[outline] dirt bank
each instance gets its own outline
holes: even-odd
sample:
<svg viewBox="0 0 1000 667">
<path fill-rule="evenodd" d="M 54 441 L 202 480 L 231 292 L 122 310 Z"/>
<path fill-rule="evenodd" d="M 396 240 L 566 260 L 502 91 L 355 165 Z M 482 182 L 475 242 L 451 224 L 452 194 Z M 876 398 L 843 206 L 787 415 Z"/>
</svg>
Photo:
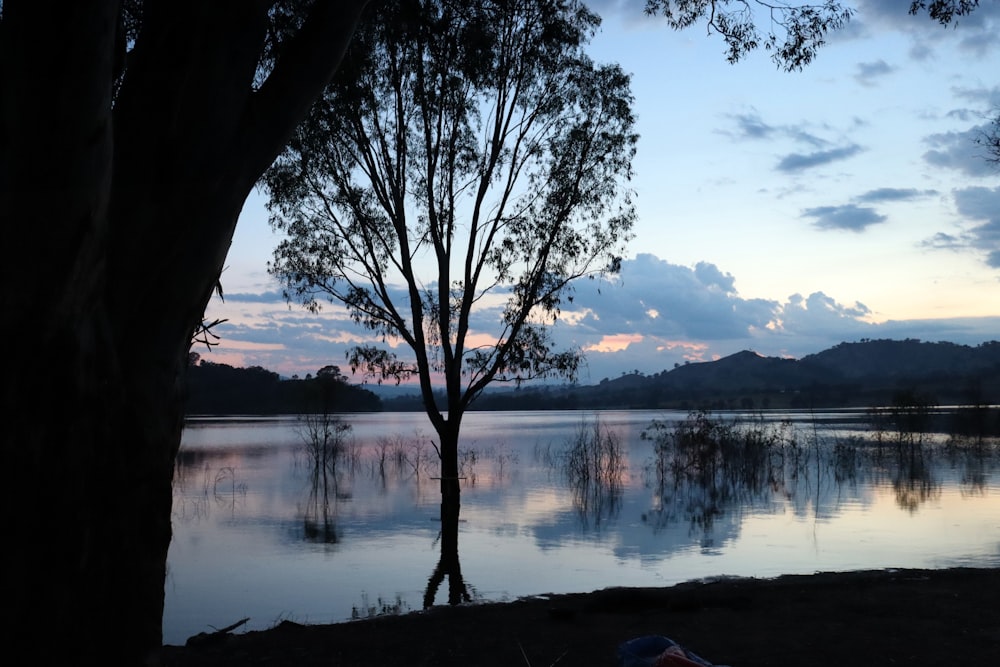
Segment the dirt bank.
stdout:
<svg viewBox="0 0 1000 667">
<path fill-rule="evenodd" d="M 414 667 L 418 666 L 549 667 L 595 666 L 616 667 L 616 647 L 626 640 L 649 634 L 665 635 L 715 663 L 744 667 L 771 665 L 826 667 L 854 665 L 966 665 L 977 667 L 997 664 L 1000 648 L 1000 570 L 984 569 L 878 571 L 789 576 L 771 580 L 736 579 L 659 588 L 598 590 L 592 593 L 538 597 L 510 602 L 434 608 L 428 611 L 329 625 L 303 626 L 287 623 L 267 631 L 228 635 L 204 646 L 164 647 L 160 663 L 172 667 L 257 665 Z"/>
</svg>

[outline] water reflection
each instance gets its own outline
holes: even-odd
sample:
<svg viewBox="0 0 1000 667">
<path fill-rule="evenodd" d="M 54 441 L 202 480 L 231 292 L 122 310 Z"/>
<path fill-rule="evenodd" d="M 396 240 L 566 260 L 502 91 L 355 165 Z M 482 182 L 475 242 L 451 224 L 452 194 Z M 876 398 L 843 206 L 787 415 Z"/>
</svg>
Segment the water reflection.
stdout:
<svg viewBox="0 0 1000 667">
<path fill-rule="evenodd" d="M 620 436 L 595 418 L 591 423 L 581 422 L 567 442 L 555 450 L 550 446 L 535 455 L 546 461 L 548 466 L 559 471 L 567 484 L 572 496 L 572 502 L 582 531 L 599 530 L 603 523 L 616 519 L 621 509 L 624 491 L 628 475 L 628 463 Z"/>
<path fill-rule="evenodd" d="M 755 576 L 826 569 L 998 562 L 990 534 L 1000 520 L 994 472 L 999 464 L 994 441 L 929 432 L 909 437 L 889 423 L 880 436 L 865 423 L 866 415 L 794 415 L 789 419 L 760 415 L 676 414 L 616 412 L 588 416 L 570 413 L 471 414 L 462 454 L 462 507 L 441 506 L 436 455 L 428 438 L 419 435 L 422 415 L 389 414 L 342 417 L 354 428 L 294 421 L 214 425 L 196 429 L 179 455 L 175 482 L 174 527 L 164 631 L 175 641 L 250 614 L 261 629 L 284 614 L 315 623 L 349 618 L 359 599 L 393 600 L 409 608 L 547 592 L 571 592 L 609 585 L 655 585 L 721 573 Z"/>
<path fill-rule="evenodd" d="M 830 443 L 816 433 L 794 429 L 789 422 L 775 422 L 756 416 L 724 421 L 701 411 L 676 422 L 654 421 L 642 436 L 653 444 L 653 457 L 645 466 L 646 485 L 652 492 L 652 505 L 641 519 L 655 530 L 683 520 L 694 530 L 709 534 L 717 517 L 749 508 L 772 505 L 777 497 L 794 503 L 809 498 L 815 511 L 830 505 L 829 496 L 841 496 L 845 490 L 855 490 L 860 482 L 892 487 L 898 507 L 912 514 L 926 503 L 941 498 L 942 483 L 936 476 L 941 466 L 935 463 L 936 452 L 941 449 L 927 433 L 924 413 L 894 417 L 894 436 L 887 442 L 884 430 L 876 429 L 864 435 L 836 436 Z M 962 486 L 966 493 L 985 490 L 990 463 L 987 446 L 962 447 L 954 437 L 944 450 L 952 467 L 962 466 Z"/>
<path fill-rule="evenodd" d="M 308 468 L 309 484 L 308 497 L 302 508 L 301 516 L 302 534 L 305 541 L 330 545 L 336 544 L 339 540 L 336 524 L 337 504 L 341 499 L 350 499 L 350 493 L 341 490 L 343 477 L 357 466 L 359 459 L 357 451 L 350 439 L 352 427 L 340 417 L 327 412 L 302 416 L 299 420 L 297 430 L 301 438 L 301 450 Z"/>
<path fill-rule="evenodd" d="M 472 594 L 462 575 L 458 546 L 460 503 L 452 501 L 443 501 L 441 505 L 441 530 L 438 537 L 440 548 L 440 557 L 436 566 L 428 581 L 423 597 L 423 605 L 425 609 L 434 605 L 439 588 L 444 580 L 448 578 L 448 604 L 454 605 L 472 601 Z"/>
</svg>

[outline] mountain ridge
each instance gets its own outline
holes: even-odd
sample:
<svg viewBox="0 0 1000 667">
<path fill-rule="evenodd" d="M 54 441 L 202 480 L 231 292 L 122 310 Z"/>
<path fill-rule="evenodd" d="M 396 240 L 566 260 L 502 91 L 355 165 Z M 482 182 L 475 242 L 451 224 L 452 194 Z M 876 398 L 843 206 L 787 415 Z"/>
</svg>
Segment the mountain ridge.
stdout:
<svg viewBox="0 0 1000 667">
<path fill-rule="evenodd" d="M 624 374 L 620 378 L 604 379 L 597 384 L 500 390 L 482 395 L 471 407 L 476 410 L 530 409 L 665 408 L 683 409 L 704 408 L 715 409 L 857 407 L 889 404 L 900 391 L 917 395 L 934 404 L 1000 404 L 1000 342 L 988 341 L 974 347 L 947 342 L 925 342 L 918 340 L 864 339 L 856 342 L 845 342 L 799 359 L 765 356 L 748 349 L 712 361 L 687 363 L 650 375 L 639 372 Z M 402 398 L 384 402 L 384 409 L 402 409 Z"/>
</svg>

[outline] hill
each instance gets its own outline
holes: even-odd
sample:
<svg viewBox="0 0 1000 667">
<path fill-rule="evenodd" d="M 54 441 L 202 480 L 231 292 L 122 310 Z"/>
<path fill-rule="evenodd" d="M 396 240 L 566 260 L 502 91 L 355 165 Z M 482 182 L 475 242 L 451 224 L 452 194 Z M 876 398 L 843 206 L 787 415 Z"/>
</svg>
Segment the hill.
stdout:
<svg viewBox="0 0 1000 667">
<path fill-rule="evenodd" d="M 530 387 L 484 394 L 474 405 L 477 410 L 543 409 L 711 408 L 716 409 L 858 407 L 889 404 L 902 391 L 937 405 L 1000 403 L 1000 342 L 992 341 L 973 347 L 944 342 L 926 342 L 910 339 L 901 341 L 871 340 L 842 344 L 799 360 L 764 356 L 751 351 L 743 351 L 715 361 L 685 364 L 650 375 L 638 372 L 588 386 Z M 401 409 L 402 402 L 386 402 L 386 409 Z"/>
</svg>

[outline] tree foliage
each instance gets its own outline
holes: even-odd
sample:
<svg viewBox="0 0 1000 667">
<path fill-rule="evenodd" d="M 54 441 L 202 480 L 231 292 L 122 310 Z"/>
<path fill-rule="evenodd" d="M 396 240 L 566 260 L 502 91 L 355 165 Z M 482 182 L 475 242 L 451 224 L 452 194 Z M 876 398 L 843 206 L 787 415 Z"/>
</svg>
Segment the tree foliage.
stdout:
<svg viewBox="0 0 1000 667">
<path fill-rule="evenodd" d="M 594 64 L 583 52 L 600 19 L 578 3 L 559 0 L 497 0 L 470 5 L 456 0 L 401 0 L 384 4 L 359 31 L 343 68 L 266 178 L 273 225 L 288 236 L 276 249 L 270 271 L 285 283 L 286 296 L 316 311 L 325 299 L 345 305 L 353 320 L 384 339 L 401 339 L 414 355 L 405 359 L 386 349 L 363 345 L 352 350 L 349 365 L 382 379 L 418 375 L 426 408 L 439 432 L 444 422 L 433 400 L 434 381 L 443 378 L 450 417 L 457 417 L 490 382 L 575 374 L 579 351 L 558 349 L 546 324 L 556 319 L 575 279 L 614 268 L 635 220 L 628 184 L 636 140 L 628 78 L 618 66 Z M 497 328 L 487 333 L 475 317 L 486 308 Z"/>
<path fill-rule="evenodd" d="M 912 0 L 909 10 L 910 15 L 915 15 L 923 11 L 927 11 L 929 17 L 943 25 L 951 24 L 958 17 L 968 15 L 978 7 L 980 0 L 932 0 L 928 2 L 924 0 Z"/>
<path fill-rule="evenodd" d="M 854 13 L 853 9 L 833 0 L 828 0 L 819 4 L 790 4 L 760 0 L 647 0 L 645 12 L 649 15 L 661 15 L 673 29 L 682 29 L 701 22 L 705 23 L 709 33 L 715 32 L 722 36 L 727 48 L 727 58 L 730 63 L 738 62 L 751 52 L 761 47 L 768 51 L 776 65 L 787 71 L 800 70 L 815 58 L 819 48 L 825 44 L 827 34 L 846 25 Z"/>
</svg>

